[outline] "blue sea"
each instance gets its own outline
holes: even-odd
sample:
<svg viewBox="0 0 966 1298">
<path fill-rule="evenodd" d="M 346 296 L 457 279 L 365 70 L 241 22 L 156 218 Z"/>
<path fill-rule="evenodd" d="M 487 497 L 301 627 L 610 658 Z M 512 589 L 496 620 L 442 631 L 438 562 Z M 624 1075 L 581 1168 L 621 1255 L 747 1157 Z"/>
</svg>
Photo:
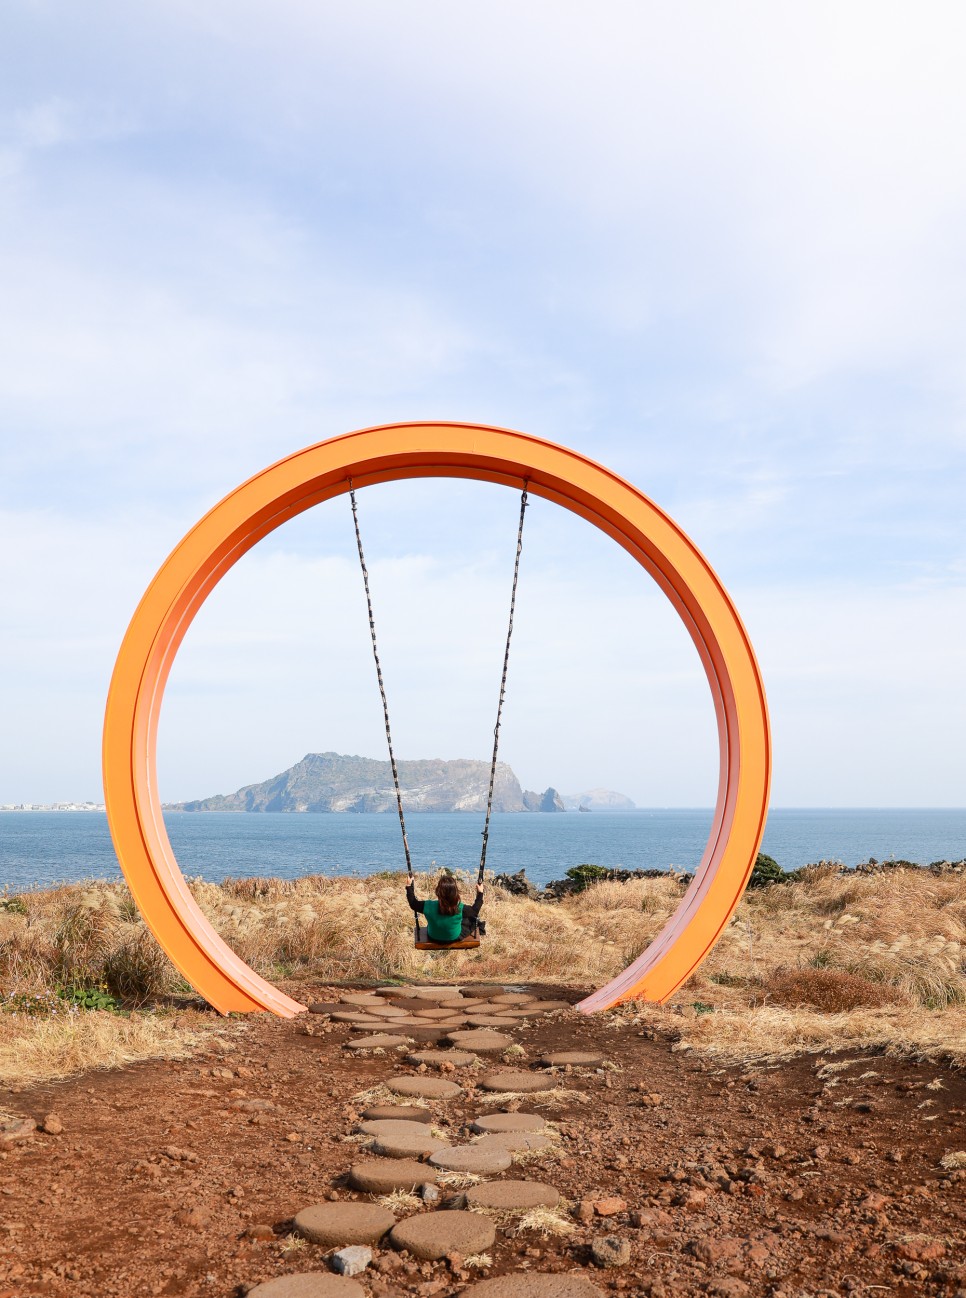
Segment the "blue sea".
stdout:
<svg viewBox="0 0 966 1298">
<path fill-rule="evenodd" d="M 405 867 L 397 819 L 389 814 L 311 814 L 165 813 L 169 836 L 183 874 L 217 881 L 227 876 L 366 875 Z M 569 867 L 587 862 L 610 867 L 691 869 L 700 861 L 711 823 L 712 811 L 655 809 L 621 813 L 503 814 L 492 817 L 487 864 L 497 872 L 524 870 L 538 885 L 563 876 Z M 870 859 L 906 859 L 922 863 L 966 858 L 966 809 L 778 809 L 771 810 L 762 847 L 787 871 L 825 858 L 853 865 Z M 0 811 L 0 887 L 14 891 L 89 878 L 119 879 L 120 873 L 103 812 Z M 406 824 L 416 869 L 427 868 L 431 863 L 475 871 L 480 851 L 481 818 L 473 814 L 411 814 Z"/>
</svg>

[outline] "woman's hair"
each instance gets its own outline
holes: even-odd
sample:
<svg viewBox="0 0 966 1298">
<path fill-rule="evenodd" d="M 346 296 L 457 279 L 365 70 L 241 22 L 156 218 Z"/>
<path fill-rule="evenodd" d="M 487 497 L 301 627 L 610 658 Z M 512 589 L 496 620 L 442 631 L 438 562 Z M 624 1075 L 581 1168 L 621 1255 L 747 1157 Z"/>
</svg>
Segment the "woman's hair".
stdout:
<svg viewBox="0 0 966 1298">
<path fill-rule="evenodd" d="M 435 891 L 439 904 L 440 915 L 449 916 L 456 914 L 459 909 L 461 900 L 458 885 L 454 879 L 449 877 L 444 877 L 438 881 Z"/>
</svg>

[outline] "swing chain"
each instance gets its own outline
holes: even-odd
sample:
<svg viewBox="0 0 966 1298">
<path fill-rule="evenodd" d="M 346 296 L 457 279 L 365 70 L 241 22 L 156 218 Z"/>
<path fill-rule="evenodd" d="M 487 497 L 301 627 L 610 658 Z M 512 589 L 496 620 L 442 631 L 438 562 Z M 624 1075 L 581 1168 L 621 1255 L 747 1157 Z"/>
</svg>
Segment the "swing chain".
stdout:
<svg viewBox="0 0 966 1298">
<path fill-rule="evenodd" d="M 494 729 L 494 739 L 487 800 L 485 822 L 482 834 L 482 847 L 477 882 L 479 886 L 483 884 L 488 842 L 488 837 L 492 808 L 502 712 L 505 696 L 509 662 L 510 646 L 512 634 L 520 564 L 525 514 L 528 502 L 528 478 L 524 483 L 521 499 L 509 617 L 496 721 Z"/>
<path fill-rule="evenodd" d="M 368 574 L 359 526 L 355 491 L 350 478 L 349 480 L 351 505 L 359 558 L 364 582 L 372 647 L 384 715 L 385 729 L 406 862 L 408 879 L 411 884 L 414 880 L 411 857 L 406 828 L 397 765 L 392 743 L 388 705 L 377 644 L 376 634 Z"/>
</svg>

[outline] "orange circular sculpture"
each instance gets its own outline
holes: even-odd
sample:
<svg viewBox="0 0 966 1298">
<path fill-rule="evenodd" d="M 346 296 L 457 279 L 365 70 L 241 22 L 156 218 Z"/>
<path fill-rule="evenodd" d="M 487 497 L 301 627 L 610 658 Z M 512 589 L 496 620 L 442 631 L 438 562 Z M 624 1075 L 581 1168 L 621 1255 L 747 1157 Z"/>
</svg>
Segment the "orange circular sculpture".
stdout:
<svg viewBox="0 0 966 1298">
<path fill-rule="evenodd" d="M 261 538 L 306 509 L 356 487 L 413 477 L 464 477 L 518 487 L 525 478 L 530 491 L 588 520 L 625 548 L 658 583 L 680 615 L 694 641 L 711 686 L 719 734 L 720 778 L 711 833 L 695 877 L 676 912 L 644 953 L 620 975 L 579 1004 L 586 1013 L 630 999 L 666 1000 L 709 954 L 739 902 L 758 851 L 766 817 L 770 772 L 769 726 L 763 686 L 749 639 L 725 590 L 699 551 L 667 515 L 633 486 L 579 453 L 519 432 L 468 424 L 410 423 L 360 430 L 304 449 L 267 468 L 227 495 L 177 545 L 145 592 L 122 642 L 108 695 L 103 742 L 103 771 L 108 820 L 119 860 L 140 911 L 165 952 L 191 985 L 220 1012 L 267 1010 L 289 1017 L 305 1008 L 256 974 L 219 937 L 193 900 L 174 857 L 163 822 L 156 778 L 156 740 L 161 701 L 171 665 L 192 619 L 220 578 Z"/>
</svg>

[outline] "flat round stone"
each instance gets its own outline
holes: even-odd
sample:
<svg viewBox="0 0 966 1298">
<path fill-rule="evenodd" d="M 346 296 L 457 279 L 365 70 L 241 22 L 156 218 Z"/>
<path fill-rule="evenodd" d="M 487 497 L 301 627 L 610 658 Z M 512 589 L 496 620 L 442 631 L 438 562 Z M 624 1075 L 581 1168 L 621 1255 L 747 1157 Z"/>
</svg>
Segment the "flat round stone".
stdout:
<svg viewBox="0 0 966 1298">
<path fill-rule="evenodd" d="M 383 999 L 374 999 L 371 1005 L 371 1011 L 373 1015 L 383 1018 L 390 1019 L 407 1016 L 407 1010 L 395 1004 L 387 1004 Z"/>
<path fill-rule="evenodd" d="M 432 1121 L 432 1114 L 428 1108 L 412 1105 L 399 1105 L 385 1104 L 372 1106 L 363 1112 L 362 1117 L 365 1121 L 387 1120 L 400 1121 L 412 1121 L 427 1124 Z"/>
<path fill-rule="evenodd" d="M 489 1028 L 516 1027 L 518 1020 L 508 1016 L 496 1015 L 469 1015 L 466 1020 L 472 1028 Z"/>
<path fill-rule="evenodd" d="M 548 1148 L 552 1143 L 551 1138 L 543 1132 L 532 1131 L 486 1133 L 476 1147 L 483 1145 L 489 1147 L 493 1146 L 503 1148 L 509 1153 L 525 1150 L 539 1151 Z"/>
<path fill-rule="evenodd" d="M 441 1210 L 413 1216 L 397 1224 L 388 1237 L 395 1248 L 406 1250 L 419 1259 L 437 1261 L 453 1251 L 464 1256 L 481 1253 L 493 1245 L 496 1237 L 496 1228 L 492 1221 L 480 1213 L 458 1210 Z"/>
<path fill-rule="evenodd" d="M 402 1035 L 386 1033 L 377 1033 L 372 1035 L 356 1038 L 345 1043 L 347 1049 L 357 1051 L 376 1049 L 390 1049 L 409 1045 L 411 1042 L 409 1037 Z"/>
<path fill-rule="evenodd" d="M 478 1061 L 478 1056 L 470 1052 L 452 1049 L 448 1050 L 421 1050 L 412 1052 L 406 1056 L 407 1061 L 416 1065 L 425 1065 L 429 1067 L 440 1067 L 445 1064 L 449 1064 L 457 1068 L 468 1066 Z"/>
<path fill-rule="evenodd" d="M 405 1119 L 389 1118 L 385 1119 L 366 1119 L 358 1124 L 357 1129 L 359 1133 L 371 1136 L 391 1136 L 411 1134 L 420 1135 L 424 1138 L 428 1136 L 427 1128 L 430 1123 L 417 1120 L 413 1121 Z"/>
<path fill-rule="evenodd" d="M 423 1159 L 450 1147 L 449 1141 L 430 1135 L 430 1128 L 422 1124 L 412 1124 L 415 1131 L 374 1136 L 371 1152 L 382 1157 L 397 1159 Z"/>
<path fill-rule="evenodd" d="M 545 1074 L 509 1070 L 484 1074 L 479 1083 L 482 1089 L 495 1092 L 510 1092 L 523 1093 L 544 1091 L 552 1088 L 552 1082 Z"/>
<path fill-rule="evenodd" d="M 603 1056 L 594 1052 L 580 1051 L 562 1051 L 550 1053 L 541 1057 L 539 1063 L 541 1067 L 557 1067 L 570 1066 L 599 1067 L 605 1062 Z"/>
<path fill-rule="evenodd" d="M 476 1283 L 461 1291 L 461 1298 L 603 1298 L 604 1291 L 586 1277 L 564 1273 L 547 1273 L 517 1272 Z"/>
<path fill-rule="evenodd" d="M 544 1128 L 547 1122 L 540 1115 L 518 1112 L 500 1113 L 479 1116 L 470 1124 L 473 1131 L 484 1133 L 536 1132 Z"/>
<path fill-rule="evenodd" d="M 462 1094 L 462 1088 L 456 1083 L 440 1078 L 421 1076 L 401 1076 L 389 1079 L 386 1084 L 388 1089 L 395 1094 L 434 1099 L 452 1099 Z"/>
<path fill-rule="evenodd" d="M 423 987 L 409 987 L 408 992 L 411 997 L 420 999 L 425 1002 L 439 1002 L 453 999 L 461 994 L 461 989 L 456 987 L 429 986 Z"/>
<path fill-rule="evenodd" d="M 433 1153 L 428 1161 L 432 1166 L 442 1170 L 475 1174 L 494 1174 L 504 1171 L 512 1165 L 512 1158 L 510 1152 L 497 1145 L 485 1145 L 486 1138 L 475 1144 L 451 1147 Z"/>
<path fill-rule="evenodd" d="M 322 1014 L 329 1015 L 343 1008 L 341 1002 L 313 1002 L 308 1007 L 309 1012 L 315 1014 Z"/>
<path fill-rule="evenodd" d="M 410 1013 L 417 1010 L 423 1010 L 427 1008 L 425 999 L 409 996 L 408 994 L 404 996 L 393 997 L 390 1004 L 404 1012 Z"/>
<path fill-rule="evenodd" d="M 365 1289 L 354 1280 L 325 1273 L 312 1272 L 278 1277 L 258 1285 L 249 1291 L 249 1298 L 365 1298 Z"/>
<path fill-rule="evenodd" d="M 490 998 L 491 1003 L 495 1005 L 518 1006 L 523 1005 L 536 999 L 532 995 L 524 993 L 501 993 Z"/>
<path fill-rule="evenodd" d="M 523 1211 L 542 1206 L 552 1208 L 559 1202 L 559 1192 L 553 1187 L 539 1182 L 505 1180 L 489 1182 L 472 1187 L 466 1191 L 467 1205 L 489 1209 Z"/>
<path fill-rule="evenodd" d="M 348 1176 L 350 1186 L 359 1191 L 372 1194 L 388 1194 L 396 1190 L 411 1190 L 423 1183 L 436 1183 L 436 1173 L 434 1169 L 418 1161 L 377 1158 L 358 1162 L 351 1167 Z"/>
<path fill-rule="evenodd" d="M 295 1232 L 310 1241 L 328 1248 L 362 1244 L 374 1244 L 395 1225 L 395 1215 L 379 1205 L 363 1202 L 340 1201 L 319 1203 L 301 1210 L 294 1218 Z"/>
<path fill-rule="evenodd" d="M 417 1042 L 437 1042 L 446 1038 L 450 1028 L 448 1024 L 441 1024 L 437 1026 L 414 1026 L 406 1028 L 407 1034 L 411 1039 Z"/>
<path fill-rule="evenodd" d="M 471 995 L 488 1000 L 493 997 L 504 993 L 506 989 L 503 985 L 482 985 L 480 986 L 473 986 L 467 989 Z"/>
<path fill-rule="evenodd" d="M 366 1016 L 361 1014 L 358 1009 L 353 1010 L 346 1009 L 338 1011 L 334 1011 L 330 1017 L 337 1022 L 354 1023 L 362 1021 L 363 1023 L 371 1021 L 371 1016 Z"/>
<path fill-rule="evenodd" d="M 340 993 L 340 1000 L 344 1003 L 350 1005 L 359 1005 L 366 1006 L 380 1003 L 379 998 L 372 992 L 348 992 L 344 993 Z"/>
<path fill-rule="evenodd" d="M 574 1007 L 571 1003 L 563 1000 L 534 1002 L 532 1008 L 533 1012 L 545 1013 L 550 1011 L 561 1010 L 569 1010 Z"/>
<path fill-rule="evenodd" d="M 455 1047 L 483 1053 L 500 1053 L 508 1047 L 513 1044 L 513 1038 L 506 1034 L 485 1028 L 473 1030 L 459 1030 L 449 1031 L 446 1035 L 448 1041 Z"/>
<path fill-rule="evenodd" d="M 451 1008 L 434 1005 L 434 1006 L 417 1009 L 413 1011 L 414 1016 L 431 1020 L 436 1019 L 443 1019 L 451 1017 L 460 1017 Z"/>
</svg>

